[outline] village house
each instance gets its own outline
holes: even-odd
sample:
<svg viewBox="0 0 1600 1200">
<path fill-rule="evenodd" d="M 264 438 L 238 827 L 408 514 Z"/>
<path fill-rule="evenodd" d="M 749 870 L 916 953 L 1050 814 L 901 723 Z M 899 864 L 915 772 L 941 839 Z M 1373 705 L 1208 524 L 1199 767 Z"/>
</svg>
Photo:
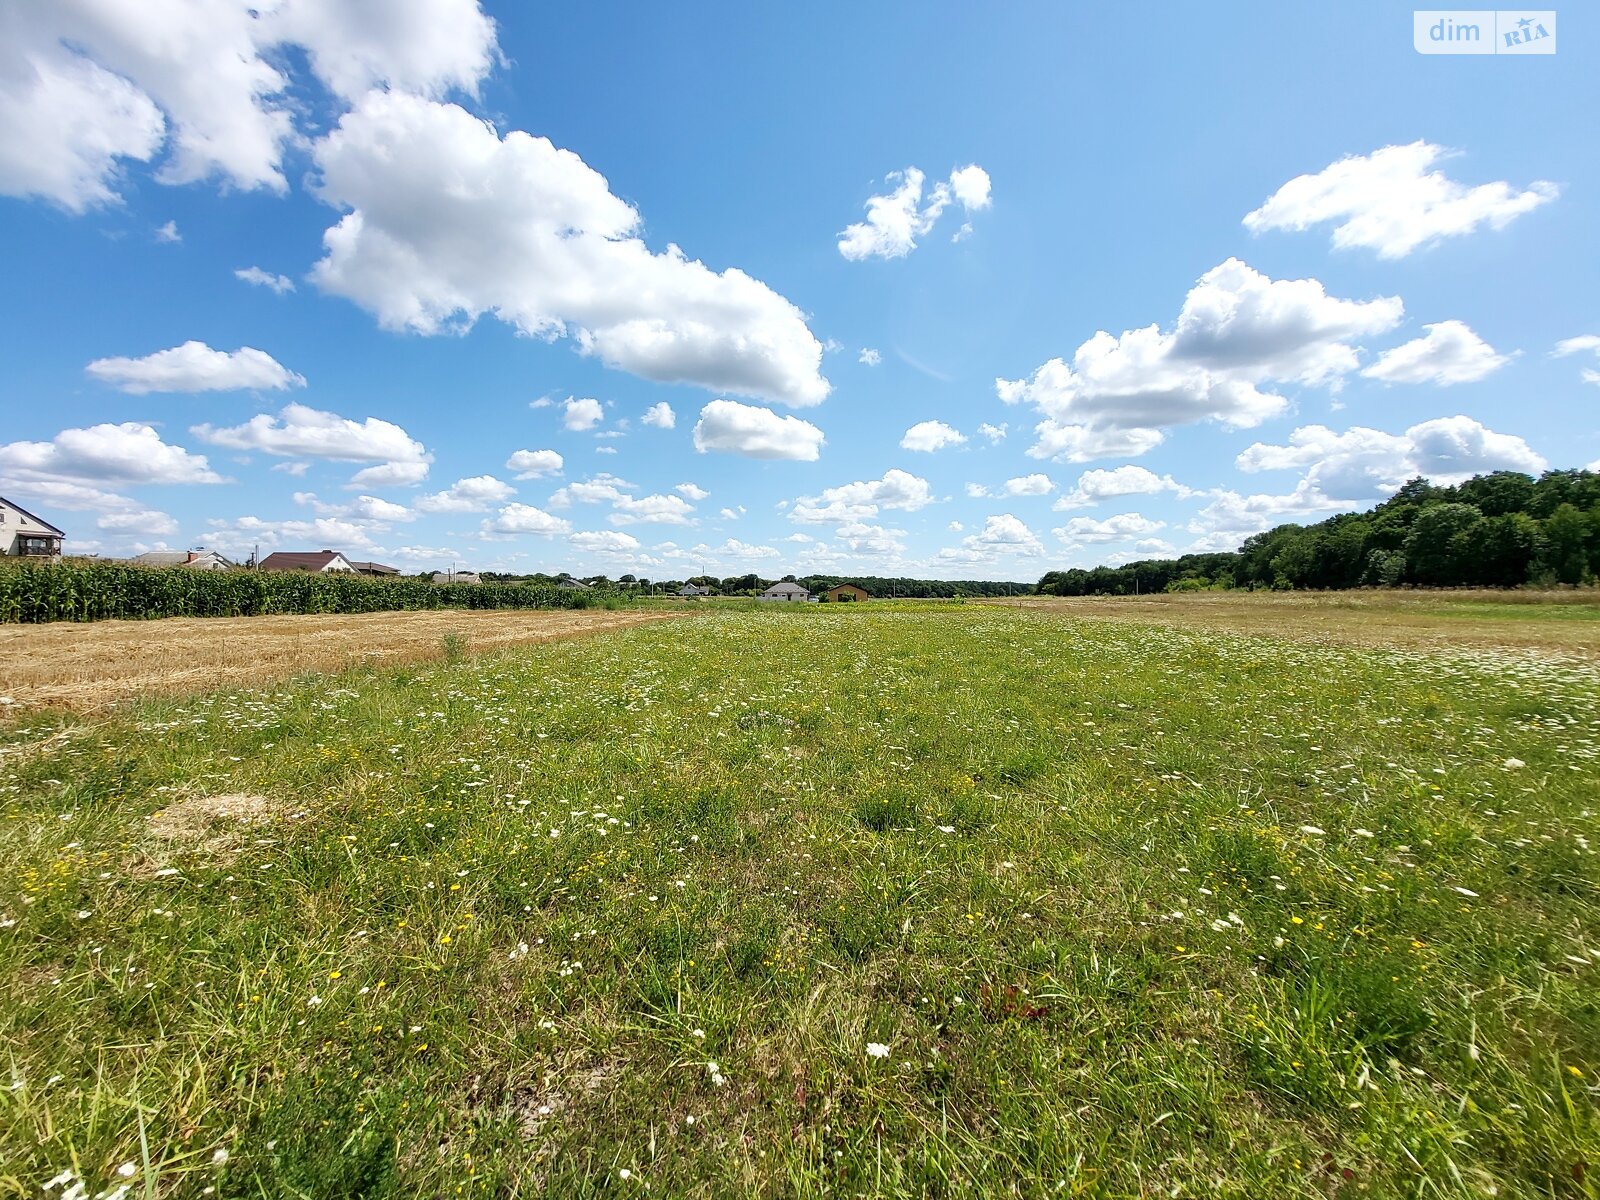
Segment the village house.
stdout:
<svg viewBox="0 0 1600 1200">
<path fill-rule="evenodd" d="M 787 582 L 781 582 L 773 585 L 760 594 L 758 599 L 768 601 L 807 602 L 812 594 L 805 588 L 795 583 Z"/>
<path fill-rule="evenodd" d="M 161 567 L 183 566 L 198 570 L 228 570 L 236 565 L 218 552 L 200 549 L 185 551 L 155 551 L 142 553 L 129 560 L 138 565 Z"/>
<path fill-rule="evenodd" d="M 821 592 L 821 602 L 859 602 L 868 600 L 870 597 L 868 592 L 858 586 L 846 582 Z"/>
<path fill-rule="evenodd" d="M 340 553 L 328 549 L 316 552 L 273 552 L 259 562 L 259 569 L 270 571 L 304 571 L 318 573 L 332 573 L 355 574 L 356 570 L 353 564 Z"/>
<path fill-rule="evenodd" d="M 261 571 L 313 571 L 318 574 L 370 574 L 374 576 L 393 576 L 400 573 L 398 566 L 387 566 L 382 563 L 367 563 L 357 558 L 346 558 L 336 550 L 276 550 L 261 560 Z"/>
<path fill-rule="evenodd" d="M 562 577 L 556 584 L 558 590 L 592 590 L 589 585 L 579 580 L 569 577 Z"/>
<path fill-rule="evenodd" d="M 676 593 L 679 597 L 707 597 L 711 595 L 711 591 L 709 587 L 686 582 Z"/>
<path fill-rule="evenodd" d="M 270 571 L 304 571 L 316 573 L 351 574 L 379 577 L 399 576 L 398 568 L 379 563 L 348 559 L 343 553 L 330 550 L 315 552 L 273 552 L 260 561 L 259 569 Z"/>
<path fill-rule="evenodd" d="M 50 557 L 60 555 L 64 532 L 12 502 L 0 497 L 0 555 L 23 557 Z"/>
<path fill-rule="evenodd" d="M 433 582 L 440 584 L 478 584 L 482 582 L 481 576 L 478 572 L 464 571 L 443 571 L 434 573 Z"/>
</svg>

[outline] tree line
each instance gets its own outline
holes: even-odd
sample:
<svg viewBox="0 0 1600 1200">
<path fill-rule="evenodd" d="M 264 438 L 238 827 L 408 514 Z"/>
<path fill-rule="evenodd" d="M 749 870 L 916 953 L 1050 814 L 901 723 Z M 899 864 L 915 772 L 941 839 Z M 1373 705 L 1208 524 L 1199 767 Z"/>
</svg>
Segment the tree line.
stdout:
<svg viewBox="0 0 1600 1200">
<path fill-rule="evenodd" d="M 1047 572 L 1034 587 L 1037 594 L 1071 596 L 1235 588 L 1326 589 L 1409 586 L 1510 588 L 1525 585 L 1555 586 L 1593 583 L 1600 572 L 1600 473 L 1589 470 L 1556 470 L 1537 477 L 1509 470 L 1479 475 L 1455 486 L 1438 486 L 1421 477 L 1409 481 L 1390 498 L 1367 511 L 1341 514 L 1311 525 L 1286 523 L 1249 537 L 1236 551 L 1137 561 L 1120 566 Z"/>
<path fill-rule="evenodd" d="M 653 580 L 627 573 L 613 580 L 607 575 L 581 576 L 537 574 L 514 575 L 485 571 L 481 577 L 485 582 L 527 582 L 554 585 L 564 578 L 573 578 L 595 589 L 665 594 L 675 593 L 687 584 L 708 588 L 715 595 L 738 597 L 756 596 L 777 582 L 794 582 L 816 594 L 843 583 L 861 587 L 872 598 L 941 598 L 986 597 L 1030 594 L 1035 589 L 1031 583 L 970 580 L 956 581 L 898 577 L 823 575 L 797 576 L 790 574 L 775 580 L 752 573 L 727 577 L 697 575 L 682 579 Z"/>
</svg>

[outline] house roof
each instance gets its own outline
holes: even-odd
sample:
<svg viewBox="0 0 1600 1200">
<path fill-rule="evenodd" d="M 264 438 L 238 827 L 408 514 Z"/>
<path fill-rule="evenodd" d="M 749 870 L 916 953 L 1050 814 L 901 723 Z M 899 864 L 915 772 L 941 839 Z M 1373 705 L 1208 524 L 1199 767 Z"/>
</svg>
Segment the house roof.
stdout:
<svg viewBox="0 0 1600 1200">
<path fill-rule="evenodd" d="M 769 587 L 763 594 L 768 595 L 792 595 L 796 594 L 809 595 L 809 590 L 798 584 L 786 582 L 780 582 Z"/>
<path fill-rule="evenodd" d="M 335 559 L 341 559 L 352 566 L 356 566 L 338 552 L 329 550 L 313 552 L 274 552 L 262 559 L 259 565 L 262 570 L 297 570 L 320 571 Z"/>
<path fill-rule="evenodd" d="M 375 562 L 351 560 L 347 560 L 351 566 L 360 572 L 378 574 L 392 574 L 397 575 L 401 572 L 395 567 Z"/>
<path fill-rule="evenodd" d="M 48 531 L 58 536 L 65 537 L 65 533 L 48 522 L 14 502 L 0 496 L 0 501 L 17 512 L 42 526 Z"/>
<path fill-rule="evenodd" d="M 557 584 L 558 588 L 574 589 L 579 590 L 591 590 L 589 585 L 573 578 L 567 577 L 559 580 Z"/>
<path fill-rule="evenodd" d="M 226 563 L 230 561 L 216 551 L 178 551 L 162 552 L 152 551 L 137 555 L 131 561 L 144 565 L 162 566 L 186 565 L 192 562 L 201 562 L 213 559 Z"/>
<path fill-rule="evenodd" d="M 865 589 L 857 585 L 845 582 L 824 590 L 824 594 L 846 591 L 858 592 L 864 595 L 867 594 Z"/>
</svg>

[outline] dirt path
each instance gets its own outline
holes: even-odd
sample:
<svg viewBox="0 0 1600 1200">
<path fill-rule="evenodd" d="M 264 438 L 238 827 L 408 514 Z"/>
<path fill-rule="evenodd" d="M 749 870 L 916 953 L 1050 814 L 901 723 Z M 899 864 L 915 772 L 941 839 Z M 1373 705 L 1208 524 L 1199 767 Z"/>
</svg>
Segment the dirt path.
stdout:
<svg viewBox="0 0 1600 1200">
<path fill-rule="evenodd" d="M 2 707 L 13 712 L 44 705 L 88 712 L 138 695 L 183 693 L 271 680 L 315 670 L 336 671 L 364 663 L 395 663 L 443 657 L 446 635 L 457 635 L 470 653 L 614 630 L 681 615 L 676 613 L 611 611 L 495 611 L 400 612 L 345 615 L 305 615 L 0 626 L 0 696 L 11 700 Z"/>
<path fill-rule="evenodd" d="M 1578 658 L 1600 659 L 1600 621 L 1592 615 L 1592 603 L 1512 602 L 1491 593 L 1357 592 L 1353 593 L 1233 593 L 1163 594 L 1139 597 L 1032 598 L 988 601 L 998 605 L 1073 616 L 1297 639 L 1336 645 L 1441 650 L 1461 649 L 1534 650 Z"/>
</svg>

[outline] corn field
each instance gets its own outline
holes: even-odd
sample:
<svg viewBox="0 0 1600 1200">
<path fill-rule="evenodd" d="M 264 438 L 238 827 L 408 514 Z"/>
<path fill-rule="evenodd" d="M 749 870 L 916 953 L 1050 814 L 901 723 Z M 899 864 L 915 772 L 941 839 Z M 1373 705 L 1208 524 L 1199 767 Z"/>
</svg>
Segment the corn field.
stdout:
<svg viewBox="0 0 1600 1200">
<path fill-rule="evenodd" d="M 121 563 L 60 560 L 46 563 L 20 562 L 0 564 L 0 623 L 89 622 L 110 619 L 152 619 L 170 617 L 222 617 L 279 614 L 339 614 L 401 610 L 583 608 L 616 602 L 612 597 L 533 584 L 436 584 L 424 579 L 376 578 L 294 572 L 198 571 L 183 567 L 147 567 Z"/>
</svg>

